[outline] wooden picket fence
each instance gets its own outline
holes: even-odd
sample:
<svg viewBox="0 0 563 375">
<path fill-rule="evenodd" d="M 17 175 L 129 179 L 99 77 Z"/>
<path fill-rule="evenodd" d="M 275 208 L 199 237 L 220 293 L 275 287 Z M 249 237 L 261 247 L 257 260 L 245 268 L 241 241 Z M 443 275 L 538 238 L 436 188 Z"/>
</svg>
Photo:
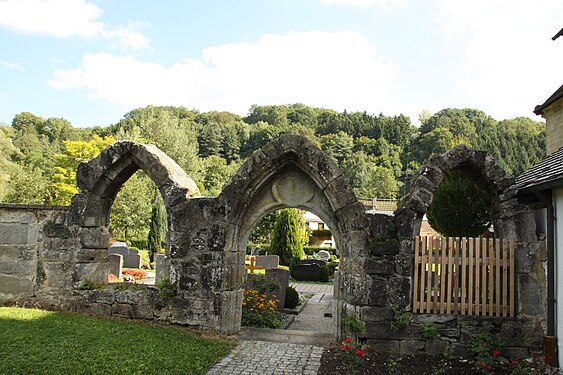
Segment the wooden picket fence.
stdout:
<svg viewBox="0 0 563 375">
<path fill-rule="evenodd" d="M 515 278 L 515 248 L 514 241 L 488 238 L 417 237 L 414 244 L 415 255 L 413 289 L 413 312 L 420 313 L 495 316 L 514 316 Z"/>
</svg>

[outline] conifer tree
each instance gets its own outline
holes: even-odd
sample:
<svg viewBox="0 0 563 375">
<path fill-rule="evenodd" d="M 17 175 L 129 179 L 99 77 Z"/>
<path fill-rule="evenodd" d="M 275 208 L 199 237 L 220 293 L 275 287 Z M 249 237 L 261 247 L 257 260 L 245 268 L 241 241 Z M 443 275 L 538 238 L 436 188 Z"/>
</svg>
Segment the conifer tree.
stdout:
<svg viewBox="0 0 563 375">
<path fill-rule="evenodd" d="M 279 263 L 282 265 L 289 265 L 292 258 L 296 258 L 300 259 L 304 256 L 302 240 L 300 234 L 298 215 L 296 209 L 282 209 L 275 223 L 270 250 L 271 253 L 280 257 Z"/>
<path fill-rule="evenodd" d="M 165 232 L 166 220 L 165 213 L 161 203 L 156 196 L 152 207 L 150 227 L 148 237 L 148 247 L 150 259 L 151 263 L 155 261 L 155 254 L 159 252 L 161 248 L 161 243 L 164 237 Z"/>
<path fill-rule="evenodd" d="M 490 208 L 490 204 L 481 192 L 476 188 L 475 184 L 471 181 L 461 172 L 457 171 L 453 171 L 448 174 L 434 192 L 432 203 L 428 208 L 427 215 L 430 225 L 442 235 L 450 237 L 475 237 L 483 234 L 489 227 L 491 223 Z"/>
</svg>

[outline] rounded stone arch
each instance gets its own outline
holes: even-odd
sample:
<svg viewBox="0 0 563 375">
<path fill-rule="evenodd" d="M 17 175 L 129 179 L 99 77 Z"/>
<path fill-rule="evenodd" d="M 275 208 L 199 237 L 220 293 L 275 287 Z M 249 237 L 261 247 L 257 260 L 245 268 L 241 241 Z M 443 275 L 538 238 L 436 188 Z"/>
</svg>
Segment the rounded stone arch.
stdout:
<svg viewBox="0 0 563 375">
<path fill-rule="evenodd" d="M 456 170 L 462 171 L 491 202 L 491 216 L 493 224 L 500 237 L 510 239 L 514 233 L 506 230 L 506 220 L 511 220 L 503 213 L 503 193 L 514 183 L 514 179 L 506 174 L 503 168 L 485 151 L 476 150 L 465 145 L 458 145 L 449 151 L 432 157 L 427 164 L 421 167 L 417 176 L 414 181 L 410 194 L 406 197 L 403 207 L 395 212 L 395 222 L 404 226 L 403 235 L 413 237 L 419 234 L 422 219 L 432 201 L 434 192 L 449 172 Z"/>
<path fill-rule="evenodd" d="M 69 225 L 74 225 L 79 228 L 80 246 L 73 278 L 75 285 L 86 279 L 100 282 L 105 281 L 107 269 L 107 249 L 109 245 L 109 218 L 114 199 L 124 183 L 138 170 L 143 170 L 153 181 L 162 195 L 168 218 L 169 231 L 174 230 L 174 223 L 179 222 L 172 207 L 199 193 L 196 183 L 191 179 L 175 161 L 155 146 L 124 140 L 110 145 L 95 158 L 89 161 L 80 164 L 77 171 L 77 184 L 81 192 L 73 197 L 70 208 Z"/>
</svg>

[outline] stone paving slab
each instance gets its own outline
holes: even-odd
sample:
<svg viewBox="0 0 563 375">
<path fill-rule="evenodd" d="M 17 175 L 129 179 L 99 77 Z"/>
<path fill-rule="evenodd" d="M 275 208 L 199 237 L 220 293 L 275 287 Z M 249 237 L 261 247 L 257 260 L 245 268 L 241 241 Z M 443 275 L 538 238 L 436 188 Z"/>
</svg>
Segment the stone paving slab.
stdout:
<svg viewBox="0 0 563 375">
<path fill-rule="evenodd" d="M 291 286 L 301 293 L 311 293 L 315 294 L 316 293 L 333 294 L 334 284 L 324 284 L 302 283 L 290 283 Z"/>
<path fill-rule="evenodd" d="M 231 353 L 209 371 L 206 375 L 219 375 L 226 374 L 230 375 L 247 374 L 294 374 L 313 375 L 317 374 L 324 348 L 311 345 L 302 345 L 286 343 L 278 343 L 259 341 L 241 341 L 231 352 Z"/>
</svg>

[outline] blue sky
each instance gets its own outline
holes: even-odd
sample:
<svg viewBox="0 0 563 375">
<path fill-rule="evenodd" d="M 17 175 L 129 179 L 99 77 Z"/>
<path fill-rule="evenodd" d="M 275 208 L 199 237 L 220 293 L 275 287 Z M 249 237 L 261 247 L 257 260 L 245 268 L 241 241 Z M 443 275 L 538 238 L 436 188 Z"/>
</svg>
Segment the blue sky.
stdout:
<svg viewBox="0 0 563 375">
<path fill-rule="evenodd" d="M 480 109 L 498 119 L 526 116 L 540 120 L 531 111 L 563 83 L 563 37 L 553 42 L 550 38 L 563 27 L 563 0 L 331 0 L 216 0 L 196 1 L 98 0 L 0 0 L 0 123 L 10 123 L 16 113 L 27 111 L 43 117 L 63 117 L 76 126 L 106 126 L 116 122 L 131 109 L 148 105 L 179 105 L 204 111 L 224 109 L 244 116 L 252 104 L 282 104 L 297 103 L 334 109 L 390 115 L 407 114 L 415 123 L 422 110 L 434 112 L 447 107 L 467 107 Z"/>
</svg>

